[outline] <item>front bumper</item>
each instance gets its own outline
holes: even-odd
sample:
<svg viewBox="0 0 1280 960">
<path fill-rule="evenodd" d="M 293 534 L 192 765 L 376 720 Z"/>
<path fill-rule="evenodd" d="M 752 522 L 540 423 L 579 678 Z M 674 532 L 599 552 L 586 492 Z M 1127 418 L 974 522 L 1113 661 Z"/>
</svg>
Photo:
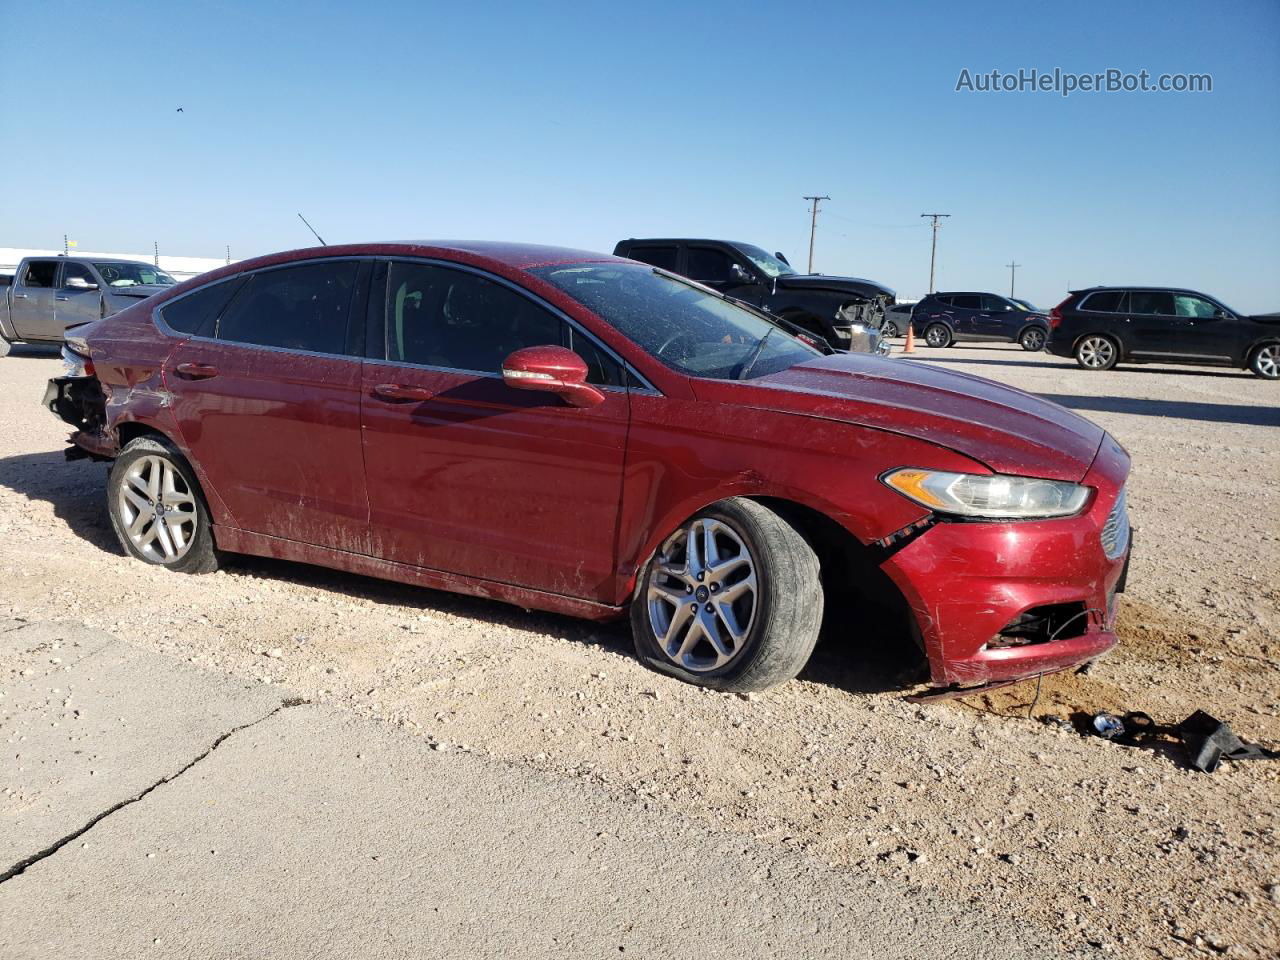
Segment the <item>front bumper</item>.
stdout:
<svg viewBox="0 0 1280 960">
<path fill-rule="evenodd" d="M 1086 512 L 1075 517 L 1038 521 L 1000 522 L 939 522 L 884 561 L 883 568 L 900 589 L 916 619 L 935 684 L 964 686 L 1020 678 L 1063 669 L 1094 659 L 1115 645 L 1116 596 L 1123 588 L 1131 542 L 1126 528 L 1124 543 L 1113 546 L 1111 557 L 1103 547 L 1103 530 L 1122 493 L 1130 459 L 1109 436 L 1083 482 L 1097 490 Z M 1043 611 L 1053 611 L 1052 629 L 1010 640 L 1010 626 L 1039 619 Z"/>
</svg>

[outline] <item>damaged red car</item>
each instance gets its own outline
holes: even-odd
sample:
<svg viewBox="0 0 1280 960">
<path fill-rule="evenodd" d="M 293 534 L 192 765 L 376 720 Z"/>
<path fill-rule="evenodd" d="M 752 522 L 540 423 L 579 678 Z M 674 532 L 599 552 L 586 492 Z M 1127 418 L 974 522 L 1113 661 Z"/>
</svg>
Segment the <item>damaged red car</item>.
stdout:
<svg viewBox="0 0 1280 960">
<path fill-rule="evenodd" d="M 586 252 L 528 245 L 378 243 L 287 252 L 227 266 L 68 333 L 65 374 L 51 381 L 45 404 L 77 428 L 67 455 L 111 460 L 106 506 L 125 552 L 143 562 L 191 574 L 213 570 L 223 552 L 282 558 L 593 619 L 628 618 L 643 662 L 684 680 L 728 690 L 754 690 L 787 680 L 804 668 L 829 613 L 825 636 L 856 649 L 891 638 L 919 645 L 937 686 L 971 686 L 1062 669 L 1097 657 L 1114 645 L 1115 596 L 1123 587 L 1130 539 L 1124 494 L 1130 458 L 1104 430 L 1059 406 L 987 380 L 903 360 L 837 353 L 763 314 L 658 267 Z"/>
</svg>

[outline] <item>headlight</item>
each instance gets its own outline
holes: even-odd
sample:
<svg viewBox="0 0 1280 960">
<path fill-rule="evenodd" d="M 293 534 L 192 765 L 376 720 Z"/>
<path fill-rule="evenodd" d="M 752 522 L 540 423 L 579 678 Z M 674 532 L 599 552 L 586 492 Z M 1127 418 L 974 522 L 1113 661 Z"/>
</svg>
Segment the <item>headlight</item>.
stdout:
<svg viewBox="0 0 1280 960">
<path fill-rule="evenodd" d="M 1068 516 L 1078 513 L 1089 499 L 1090 487 L 1049 480 L 1003 475 L 976 475 L 910 468 L 902 468 L 884 475 L 882 479 L 888 486 L 917 503 L 937 512 L 964 516 L 990 518 L 1042 518 Z"/>
</svg>

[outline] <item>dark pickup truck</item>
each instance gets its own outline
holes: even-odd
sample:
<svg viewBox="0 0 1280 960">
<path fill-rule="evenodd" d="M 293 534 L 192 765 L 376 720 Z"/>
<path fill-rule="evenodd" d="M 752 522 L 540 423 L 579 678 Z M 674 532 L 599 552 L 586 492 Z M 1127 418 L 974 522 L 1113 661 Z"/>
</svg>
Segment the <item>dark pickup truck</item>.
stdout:
<svg viewBox="0 0 1280 960">
<path fill-rule="evenodd" d="M 770 255 L 763 248 L 747 243 L 705 239 L 625 239 L 616 245 L 613 255 L 633 259 L 680 274 L 729 296 L 761 308 L 801 328 L 820 335 L 837 349 L 876 353 L 886 352 L 888 342 L 881 338 L 880 330 L 886 308 L 895 303 L 896 292 L 876 282 L 862 279 L 797 273 L 781 254 Z"/>
</svg>

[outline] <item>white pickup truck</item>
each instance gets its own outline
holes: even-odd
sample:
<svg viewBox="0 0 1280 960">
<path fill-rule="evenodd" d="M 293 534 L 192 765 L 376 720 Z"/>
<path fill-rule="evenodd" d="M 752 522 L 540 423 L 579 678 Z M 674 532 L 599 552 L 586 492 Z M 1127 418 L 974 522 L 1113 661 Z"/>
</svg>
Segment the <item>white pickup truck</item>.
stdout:
<svg viewBox="0 0 1280 960">
<path fill-rule="evenodd" d="M 0 285 L 4 297 L 0 305 L 0 356 L 7 354 L 11 342 L 61 342 L 66 327 L 111 315 L 176 283 L 173 277 L 145 262 L 113 259 L 56 256 L 24 258 L 8 285 Z"/>
</svg>

